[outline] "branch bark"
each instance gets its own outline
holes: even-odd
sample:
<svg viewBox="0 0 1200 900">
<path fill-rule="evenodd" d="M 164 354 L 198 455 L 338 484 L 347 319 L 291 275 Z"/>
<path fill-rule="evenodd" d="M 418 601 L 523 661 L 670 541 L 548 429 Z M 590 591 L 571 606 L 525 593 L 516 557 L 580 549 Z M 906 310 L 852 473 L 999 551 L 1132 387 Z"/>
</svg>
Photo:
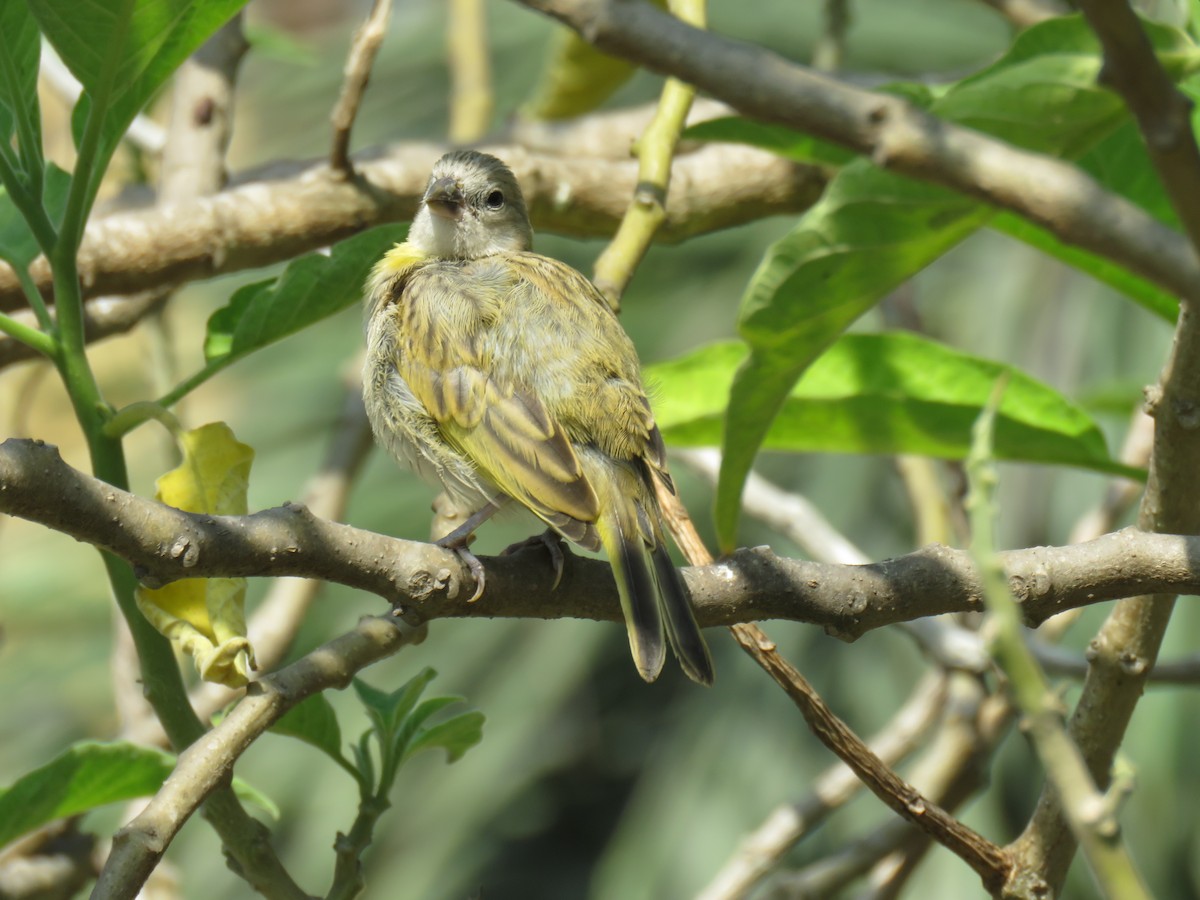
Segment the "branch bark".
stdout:
<svg viewBox="0 0 1200 900">
<path fill-rule="evenodd" d="M 483 557 L 488 573 L 488 592 L 472 604 L 473 580 L 455 553 L 428 544 L 404 541 L 319 518 L 292 504 L 239 517 L 191 514 L 124 492 L 67 465 L 51 445 L 11 438 L 0 445 L 0 511 L 28 519 L 108 550 L 130 562 L 145 585 L 158 586 L 183 577 L 310 577 L 343 584 L 382 596 L 415 620 L 463 617 L 580 618 L 620 622 L 621 612 L 610 568 L 602 561 L 567 555 L 561 585 L 553 589 L 553 567 L 529 559 L 543 551 L 533 548 L 509 556 Z M 744 549 L 711 566 L 684 570 L 701 624 L 711 626 L 778 618 L 817 623 L 836 636 L 850 641 L 877 627 L 944 613 L 982 610 L 980 581 L 967 553 L 936 544 L 904 556 L 862 566 L 843 566 L 780 558 L 766 548 Z M 1200 593 L 1200 537 L 1155 534 L 1127 528 L 1081 545 L 1021 549 L 999 555 L 1026 624 L 1034 625 L 1064 610 L 1151 591 Z"/>
<path fill-rule="evenodd" d="M 114 836 L 112 849 L 92 896 L 106 898 L 132 898 L 150 873 L 180 828 L 205 799 L 230 779 L 235 762 L 254 740 L 304 698 L 329 688 L 344 688 L 357 671 L 423 638 L 423 630 L 400 627 L 393 620 L 378 618 L 364 618 L 354 630 L 342 635 L 284 669 L 255 683 L 237 707 L 215 728 L 181 754 L 173 772 L 144 810 Z"/>
<path fill-rule="evenodd" d="M 406 143 L 355 157 L 356 179 L 347 181 L 323 162 L 279 165 L 244 176 L 237 185 L 216 195 L 164 207 L 110 215 L 89 224 L 78 259 L 84 298 L 137 292 L 285 261 L 378 225 L 410 219 L 424 190 L 431 164 L 449 148 L 436 143 Z M 817 201 L 828 179 L 822 169 L 791 162 L 750 147 L 714 144 L 676 158 L 670 201 L 657 239 L 671 242 L 775 215 L 804 210 Z M 586 155 L 563 156 L 510 144 L 482 148 L 505 160 L 520 179 L 536 229 L 583 237 L 607 236 L 615 231 L 637 182 L 637 161 Z M 8 265 L 0 263 L 0 310 L 19 309 L 27 304 L 16 276 Z M 50 274 L 41 257 L 30 268 L 41 293 L 50 293 Z M 569 130 L 558 138 L 565 146 L 573 143 Z"/>
<path fill-rule="evenodd" d="M 1153 163 L 1193 243 L 1200 240 L 1200 199 L 1194 195 L 1200 182 L 1200 156 L 1187 112 L 1188 104 L 1162 72 L 1137 18 L 1124 0 L 1085 0 L 1081 5 L 1105 52 L 1103 79 L 1121 93 L 1136 118 Z M 1107 787 L 1113 762 L 1156 659 L 1173 609 L 1176 592 L 1156 586 L 1117 605 L 1089 645 L 1089 670 L 1070 722 L 1070 734 L 1079 747 L 1098 788 Z M 1182 302 L 1171 351 L 1155 388 L 1148 393 L 1148 411 L 1155 419 L 1148 483 L 1139 511 L 1138 526 L 1148 531 L 1193 534 L 1200 532 L 1200 487 L 1194 475 L 1200 463 L 1200 326 L 1196 305 L 1200 300 L 1200 278 L 1192 278 L 1180 291 Z M 1011 849 L 1023 867 L 1040 872 L 1056 891 L 1063 884 L 1076 847 L 1056 791 L 1044 789 L 1030 823 Z"/>
<path fill-rule="evenodd" d="M 624 0 L 516 0 L 568 25 L 599 49 L 692 84 L 751 118 L 786 125 L 834 142 L 868 156 L 880 167 L 945 187 L 1018 214 L 1050 230 L 1063 241 L 1109 259 L 1175 293 L 1186 297 L 1200 284 L 1200 263 L 1186 238 L 1151 217 L 1134 204 L 1104 190 L 1093 179 L 1066 162 L 1029 152 L 925 113 L 900 98 L 860 89 L 802 67 L 766 50 L 691 27 L 647 3 Z"/>
</svg>

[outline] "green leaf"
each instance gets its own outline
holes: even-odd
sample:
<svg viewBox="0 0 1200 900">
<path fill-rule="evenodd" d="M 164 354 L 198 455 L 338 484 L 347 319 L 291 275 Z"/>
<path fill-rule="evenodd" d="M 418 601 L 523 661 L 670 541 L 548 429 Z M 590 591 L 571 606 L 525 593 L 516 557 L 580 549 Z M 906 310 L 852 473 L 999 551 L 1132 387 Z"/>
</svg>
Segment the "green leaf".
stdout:
<svg viewBox="0 0 1200 900">
<path fill-rule="evenodd" d="M 154 794 L 174 768 L 177 758 L 163 751 L 126 742 L 109 742 L 84 741 L 73 745 L 45 765 L 26 774 L 0 793 L 0 846 L 55 819 L 78 814 L 111 803 L 125 801 Z M 236 779 L 234 786 L 239 795 L 258 804 L 277 817 L 278 808 L 264 795 Z"/>
<path fill-rule="evenodd" d="M 376 730 L 380 735 L 381 745 L 390 746 L 392 736 L 398 733 L 405 718 L 409 716 L 424 690 L 436 675 L 436 670 L 427 667 L 395 691 L 388 693 L 378 690 L 356 677 L 352 683 Z"/>
<path fill-rule="evenodd" d="M 1145 473 L 1112 460 L 1099 427 L 1079 406 L 1013 367 L 969 355 L 908 332 L 844 335 L 804 373 L 791 389 L 762 444 L 767 449 L 800 452 L 913 454 L 960 460 L 970 451 L 971 427 L 988 401 L 995 380 L 1006 372 L 1010 380 L 999 413 L 995 443 L 996 456 L 1008 460 L 1077 466 L 1109 474 L 1143 478 Z M 679 445 L 713 445 L 720 440 L 724 401 L 738 369 L 748 357 L 745 346 L 735 341 L 706 346 L 684 357 L 647 369 L 647 378 L 659 387 L 655 416 L 666 440 Z"/>
<path fill-rule="evenodd" d="M 37 93 L 37 81 L 40 59 L 40 37 L 36 22 L 30 13 L 28 5 L 20 0 L 9 0 L 0 4 L 0 85 L 0 140 L 7 146 L 15 135 L 18 139 L 22 162 L 27 173 L 39 173 L 42 167 L 40 111 Z"/>
<path fill-rule="evenodd" d="M 463 756 L 470 748 L 478 744 L 482 739 L 482 727 L 486 717 L 479 711 L 468 711 L 453 717 L 420 732 L 408 746 L 405 756 L 407 758 L 425 750 L 441 747 L 447 751 L 447 763 L 453 763 Z"/>
<path fill-rule="evenodd" d="M 877 169 L 865 160 L 858 160 L 843 169 L 831 183 L 824 197 L 802 217 L 797 227 L 770 247 L 742 299 L 739 330 L 752 352 L 735 379 L 729 401 L 716 510 L 718 531 L 723 548 L 733 547 L 742 485 L 772 420 L 798 377 L 852 322 L 884 296 L 978 228 L 993 214 L 989 209 L 945 189 L 907 180 Z"/>
<path fill-rule="evenodd" d="M 26 0 L 47 39 L 85 90 L 73 116 L 73 130 L 78 140 L 82 122 L 98 97 L 104 97 L 104 107 L 94 111 L 103 117 L 95 158 L 80 160 L 85 169 L 78 174 L 91 180 L 93 189 L 116 146 L 135 116 L 181 64 L 244 5 L 247 0 L 111 0 L 84 2 L 77 0 Z"/>
<path fill-rule="evenodd" d="M 204 351 L 209 364 L 225 364 L 298 331 L 361 300 L 364 283 L 371 268 L 391 245 L 402 240 L 407 232 L 406 225 L 389 225 L 373 229 L 335 245 L 329 255 L 310 253 L 291 262 L 279 277 L 245 286 L 234 293 L 228 305 L 214 312 L 208 322 Z"/>
<path fill-rule="evenodd" d="M 458 696 L 443 696 L 429 699 L 419 704 L 403 722 L 396 735 L 394 746 L 396 753 L 403 757 L 410 742 L 429 718 L 437 712 L 448 706 L 465 702 L 465 698 Z"/>
<path fill-rule="evenodd" d="M 957 83 L 932 108 L 937 115 L 1032 150 L 1073 158 L 1110 133 L 1125 116 L 1124 105 L 1118 94 L 1100 85 L 1098 77 L 1102 63 L 1098 41 L 1081 15 L 1052 18 L 1019 33 L 1008 51 L 993 65 Z M 1141 22 L 1160 59 L 1176 79 L 1200 67 L 1200 53 L 1184 31 L 1147 20 Z"/>
<path fill-rule="evenodd" d="M 0 257 L 14 267 L 26 268 L 40 254 L 40 248 L 25 219 L 4 189 L 0 187 Z M 51 162 L 45 168 L 42 178 L 43 184 L 43 195 L 42 202 L 52 223 L 57 226 L 61 219 L 65 206 L 70 184 L 70 175 Z"/>
<path fill-rule="evenodd" d="M 738 329 L 751 351 L 734 377 L 725 422 L 722 466 L 715 511 L 718 536 L 723 550 L 734 547 L 742 486 L 771 423 L 800 374 L 854 320 L 886 294 L 984 224 L 996 213 L 991 209 L 932 185 L 916 184 L 874 169 L 862 158 L 839 171 L 822 201 L 808 210 L 793 231 L 771 247 L 743 296 Z M 1121 126 L 1127 115 L 1117 96 L 1094 85 L 1100 61 L 1094 37 L 1080 16 L 1048 20 L 1021 33 L 1005 56 L 994 65 L 946 90 L 930 107 L 937 116 L 998 135 L 1015 144 L 1048 153 L 1075 157 Z M 1177 29 L 1147 25 L 1147 31 L 1174 74 L 1184 75 L 1200 61 L 1192 42 Z M 1161 315 L 1168 311 L 1160 298 L 1147 297 Z"/>
<path fill-rule="evenodd" d="M 295 706 L 274 724 L 270 730 L 278 734 L 291 736 L 307 743 L 322 751 L 335 760 L 342 761 L 342 739 L 339 724 L 333 707 L 323 694 L 318 693 L 311 696 Z"/>
<path fill-rule="evenodd" d="M 175 760 L 170 754 L 154 749 L 121 742 L 105 743 L 89 741 L 76 744 L 45 765 L 26 774 L 0 794 L 0 846 L 56 818 L 77 814 L 110 803 L 128 800 L 155 793 L 173 769 Z"/>
</svg>

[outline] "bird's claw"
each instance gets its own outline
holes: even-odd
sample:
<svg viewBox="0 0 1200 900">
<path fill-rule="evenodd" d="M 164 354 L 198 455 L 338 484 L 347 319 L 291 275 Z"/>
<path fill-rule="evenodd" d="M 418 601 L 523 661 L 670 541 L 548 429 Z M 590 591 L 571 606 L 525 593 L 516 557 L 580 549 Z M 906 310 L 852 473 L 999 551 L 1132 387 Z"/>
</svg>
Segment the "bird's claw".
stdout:
<svg viewBox="0 0 1200 900">
<path fill-rule="evenodd" d="M 485 589 L 486 583 L 486 574 L 483 564 L 471 551 L 468 546 L 469 536 L 466 540 L 450 535 L 435 542 L 437 546 L 454 551 L 468 568 L 475 580 L 476 588 L 474 592 L 467 602 L 472 604 L 481 597 Z"/>
<path fill-rule="evenodd" d="M 561 582 L 565 564 L 565 558 L 562 546 L 562 539 L 553 529 L 549 529 L 539 534 L 513 544 L 502 551 L 501 555 L 510 555 L 530 546 L 542 546 L 546 549 L 550 556 L 555 575 L 551 590 L 555 590 Z"/>
</svg>

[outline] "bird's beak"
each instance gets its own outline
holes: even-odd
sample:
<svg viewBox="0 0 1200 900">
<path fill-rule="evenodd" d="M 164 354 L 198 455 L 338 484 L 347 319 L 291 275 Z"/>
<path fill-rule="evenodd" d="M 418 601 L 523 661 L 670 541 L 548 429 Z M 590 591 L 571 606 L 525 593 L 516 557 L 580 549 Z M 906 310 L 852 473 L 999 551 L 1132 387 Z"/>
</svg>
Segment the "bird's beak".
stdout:
<svg viewBox="0 0 1200 900">
<path fill-rule="evenodd" d="M 463 205 L 463 196 L 460 185 L 454 178 L 443 177 L 436 180 L 430 185 L 425 194 L 423 200 L 433 214 L 447 219 L 456 220 L 460 217 Z"/>
</svg>

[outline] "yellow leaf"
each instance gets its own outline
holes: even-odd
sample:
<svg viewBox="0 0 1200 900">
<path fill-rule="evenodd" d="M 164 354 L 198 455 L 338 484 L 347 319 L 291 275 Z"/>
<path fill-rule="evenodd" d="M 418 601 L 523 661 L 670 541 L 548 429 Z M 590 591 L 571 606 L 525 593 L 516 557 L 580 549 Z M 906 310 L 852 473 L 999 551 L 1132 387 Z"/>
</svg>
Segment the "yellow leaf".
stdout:
<svg viewBox="0 0 1200 900">
<path fill-rule="evenodd" d="M 139 588 L 135 599 L 147 619 L 181 651 L 191 656 L 202 678 L 234 687 L 245 686 L 250 670 L 255 668 L 253 649 L 247 640 L 244 610 L 245 578 L 215 578 L 211 579 L 185 579 L 156 590 Z M 218 421 L 184 433 L 179 437 L 183 459 L 179 466 L 157 479 L 156 499 L 184 511 L 220 515 L 244 515 L 247 511 L 247 490 L 254 449 L 237 441 L 229 427 Z"/>
</svg>

